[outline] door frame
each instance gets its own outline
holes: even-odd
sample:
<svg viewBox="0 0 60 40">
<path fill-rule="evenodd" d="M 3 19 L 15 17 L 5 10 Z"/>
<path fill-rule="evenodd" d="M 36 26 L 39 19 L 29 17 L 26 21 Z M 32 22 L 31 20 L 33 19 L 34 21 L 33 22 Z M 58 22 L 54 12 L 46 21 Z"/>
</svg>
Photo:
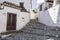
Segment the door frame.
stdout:
<svg viewBox="0 0 60 40">
<path fill-rule="evenodd" d="M 16 29 L 14 30 L 9 30 L 7 29 L 8 25 L 7 27 L 8 19 L 8 14 L 15 14 L 16 16 L 16 21 L 17 19 L 17 14 L 15 13 L 7 12 L 7 17 L 6 28 L 7 31 L 16 31 Z M 16 23 L 15 28 L 17 24 L 17 20 Z"/>
</svg>

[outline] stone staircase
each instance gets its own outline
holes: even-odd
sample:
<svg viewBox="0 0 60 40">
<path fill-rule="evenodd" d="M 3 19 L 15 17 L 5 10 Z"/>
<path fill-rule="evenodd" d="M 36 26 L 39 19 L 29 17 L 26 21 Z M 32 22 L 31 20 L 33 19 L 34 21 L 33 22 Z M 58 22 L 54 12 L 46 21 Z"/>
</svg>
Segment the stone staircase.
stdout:
<svg viewBox="0 0 60 40">
<path fill-rule="evenodd" d="M 60 40 L 60 28 L 59 27 L 55 27 L 47 26 L 43 24 L 38 22 L 39 21 L 33 20 L 31 20 L 24 28 L 17 33 L 14 33 L 12 34 L 8 37 L 1 39 L 4 40 L 46 40 L 51 39 L 56 40 Z"/>
</svg>

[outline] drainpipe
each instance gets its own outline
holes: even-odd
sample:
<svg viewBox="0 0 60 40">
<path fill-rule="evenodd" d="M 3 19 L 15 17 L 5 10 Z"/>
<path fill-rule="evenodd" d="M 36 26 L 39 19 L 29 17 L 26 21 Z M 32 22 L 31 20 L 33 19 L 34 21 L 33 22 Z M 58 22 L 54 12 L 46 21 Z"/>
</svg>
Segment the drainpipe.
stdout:
<svg viewBox="0 0 60 40">
<path fill-rule="evenodd" d="M 53 6 L 56 6 L 57 4 L 57 0 L 54 0 Z"/>
</svg>

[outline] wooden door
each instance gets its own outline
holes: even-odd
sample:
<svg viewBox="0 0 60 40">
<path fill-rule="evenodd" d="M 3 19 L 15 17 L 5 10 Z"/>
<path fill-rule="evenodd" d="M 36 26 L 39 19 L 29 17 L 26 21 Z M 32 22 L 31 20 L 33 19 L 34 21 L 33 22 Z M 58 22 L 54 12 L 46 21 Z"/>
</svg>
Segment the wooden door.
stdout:
<svg viewBox="0 0 60 40">
<path fill-rule="evenodd" d="M 16 30 L 16 14 L 8 13 L 7 18 L 7 30 Z"/>
</svg>

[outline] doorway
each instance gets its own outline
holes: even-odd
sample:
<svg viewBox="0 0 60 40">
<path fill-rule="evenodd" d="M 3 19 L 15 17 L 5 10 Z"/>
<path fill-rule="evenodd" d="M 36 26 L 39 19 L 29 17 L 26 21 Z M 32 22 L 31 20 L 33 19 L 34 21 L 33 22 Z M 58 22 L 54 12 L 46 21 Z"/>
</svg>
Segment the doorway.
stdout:
<svg viewBox="0 0 60 40">
<path fill-rule="evenodd" d="M 7 31 L 14 30 L 16 30 L 16 17 L 17 15 L 12 13 L 8 13 L 7 16 Z"/>
</svg>

